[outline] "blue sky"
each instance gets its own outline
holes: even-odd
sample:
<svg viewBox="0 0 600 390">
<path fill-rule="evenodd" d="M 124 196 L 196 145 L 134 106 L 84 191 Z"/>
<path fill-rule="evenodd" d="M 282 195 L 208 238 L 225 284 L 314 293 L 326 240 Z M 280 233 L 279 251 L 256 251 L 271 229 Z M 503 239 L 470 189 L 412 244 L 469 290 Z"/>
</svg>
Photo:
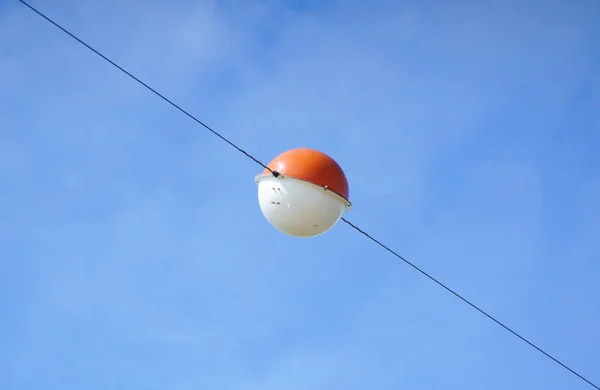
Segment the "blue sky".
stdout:
<svg viewBox="0 0 600 390">
<path fill-rule="evenodd" d="M 279 234 L 261 217 L 253 177 L 262 169 L 15 1 L 0 1 L 0 287 L 2 320 L 0 324 L 0 389 L 229 389 L 233 390 L 358 389 L 589 389 L 586 385 L 342 223 L 323 236 L 299 240 Z M 590 379 L 600 383 L 599 201 L 600 197 L 600 55 L 597 48 L 599 7 L 595 1 L 418 2 L 298 1 L 32 1 L 32 4 L 266 163 L 281 152 L 294 147 L 313 147 L 331 154 L 347 171 L 354 207 L 348 218 Z"/>
</svg>

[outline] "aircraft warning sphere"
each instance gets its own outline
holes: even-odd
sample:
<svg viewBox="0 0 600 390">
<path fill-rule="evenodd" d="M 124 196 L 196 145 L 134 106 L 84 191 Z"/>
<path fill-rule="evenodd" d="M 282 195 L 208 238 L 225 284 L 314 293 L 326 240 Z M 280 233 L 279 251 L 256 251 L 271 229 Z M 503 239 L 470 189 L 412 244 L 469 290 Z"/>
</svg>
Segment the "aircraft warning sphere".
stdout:
<svg viewBox="0 0 600 390">
<path fill-rule="evenodd" d="M 333 227 L 340 219 L 345 211 L 349 210 L 352 206 L 349 200 L 349 188 L 346 176 L 338 163 L 329 156 L 319 151 L 306 148 L 299 148 L 287 151 L 279 155 L 268 164 L 268 168 L 277 173 L 277 177 L 267 169 L 260 174 L 256 176 L 255 180 L 258 185 L 258 199 L 261 210 L 266 219 L 278 230 L 289 235 L 297 237 L 312 237 L 324 233 Z"/>
</svg>

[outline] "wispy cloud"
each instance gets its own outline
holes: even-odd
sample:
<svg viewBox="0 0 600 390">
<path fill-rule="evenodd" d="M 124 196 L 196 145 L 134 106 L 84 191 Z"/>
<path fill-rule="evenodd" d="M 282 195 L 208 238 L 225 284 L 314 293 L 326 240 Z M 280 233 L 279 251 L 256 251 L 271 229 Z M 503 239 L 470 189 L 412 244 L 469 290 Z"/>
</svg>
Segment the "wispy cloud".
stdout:
<svg viewBox="0 0 600 390">
<path fill-rule="evenodd" d="M 84 387 L 89 388 L 232 388 L 240 390 L 282 388 L 507 388 L 586 389 L 581 383 L 344 225 L 315 240 L 295 240 L 275 232 L 259 214 L 253 178 L 260 168 L 15 2 L 0 9 L 0 183 L 0 261 L 3 322 L 0 384 L 7 389 Z M 595 4 L 528 4 L 393 4 L 380 1 L 367 9 L 357 2 L 310 3 L 154 2 L 83 2 L 34 4 L 75 33 L 265 162 L 287 148 L 309 145 L 331 153 L 347 170 L 355 208 L 348 217 L 593 380 L 599 356 L 596 276 L 599 251 L 595 238 L 599 174 L 595 148 L 599 120 Z"/>
</svg>

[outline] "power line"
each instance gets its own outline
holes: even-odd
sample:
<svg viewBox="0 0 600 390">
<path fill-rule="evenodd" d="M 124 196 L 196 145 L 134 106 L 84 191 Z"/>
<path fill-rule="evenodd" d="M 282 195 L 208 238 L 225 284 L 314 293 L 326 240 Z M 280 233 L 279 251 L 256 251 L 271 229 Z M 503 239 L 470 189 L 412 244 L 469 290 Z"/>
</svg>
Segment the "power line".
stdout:
<svg viewBox="0 0 600 390">
<path fill-rule="evenodd" d="M 387 246 L 382 243 L 366 232 L 343 217 L 342 219 L 345 223 L 366 237 L 428 278 L 497 324 L 565 369 L 596 389 L 600 390 L 600 387 L 596 385 L 563 363 L 528 340 L 515 331 L 492 316 L 438 280 L 409 261 Z M 70 32 L 41 12 L 23 0 L 17 0 L 34 12 L 84 46 L 118 69 L 165 101 L 190 118 L 208 130 L 234 148 L 276 176 L 280 175 L 279 174 L 223 136 L 166 97 L 98 51 Z"/>
<path fill-rule="evenodd" d="M 220 134 L 175 103 L 135 76 L 101 53 L 70 32 L 25 1 L 19 0 L 19 1 L 31 10 L 67 34 L 72 38 L 77 41 L 112 65 L 143 86 L 165 101 L 190 118 L 208 130 L 234 148 L 264 168 L 273 173 L 271 169 L 260 161 L 248 153 Z"/>
<path fill-rule="evenodd" d="M 599 387 L 575 371 L 558 360 L 554 357 L 537 346 L 506 325 L 501 322 L 494 317 L 441 282 L 390 248 L 363 230 L 344 218 L 341 219 L 351 227 L 387 251 L 401 260 L 443 288 L 473 308 L 521 340 L 558 364 L 590 385 L 597 389 L 600 389 Z"/>
</svg>

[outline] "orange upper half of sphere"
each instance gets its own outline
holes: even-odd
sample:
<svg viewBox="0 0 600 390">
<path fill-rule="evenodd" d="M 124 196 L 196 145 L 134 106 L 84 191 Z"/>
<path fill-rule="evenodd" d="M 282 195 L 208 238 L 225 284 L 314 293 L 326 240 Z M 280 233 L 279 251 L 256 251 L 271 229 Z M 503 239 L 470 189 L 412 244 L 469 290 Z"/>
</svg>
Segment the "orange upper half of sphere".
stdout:
<svg viewBox="0 0 600 390">
<path fill-rule="evenodd" d="M 349 186 L 345 174 L 339 164 L 329 156 L 319 151 L 307 148 L 297 148 L 285 152 L 279 155 L 268 164 L 268 168 L 285 176 L 296 178 L 312 183 L 321 187 L 326 187 L 349 201 Z M 265 169 L 264 174 L 270 174 L 272 173 Z"/>
</svg>

